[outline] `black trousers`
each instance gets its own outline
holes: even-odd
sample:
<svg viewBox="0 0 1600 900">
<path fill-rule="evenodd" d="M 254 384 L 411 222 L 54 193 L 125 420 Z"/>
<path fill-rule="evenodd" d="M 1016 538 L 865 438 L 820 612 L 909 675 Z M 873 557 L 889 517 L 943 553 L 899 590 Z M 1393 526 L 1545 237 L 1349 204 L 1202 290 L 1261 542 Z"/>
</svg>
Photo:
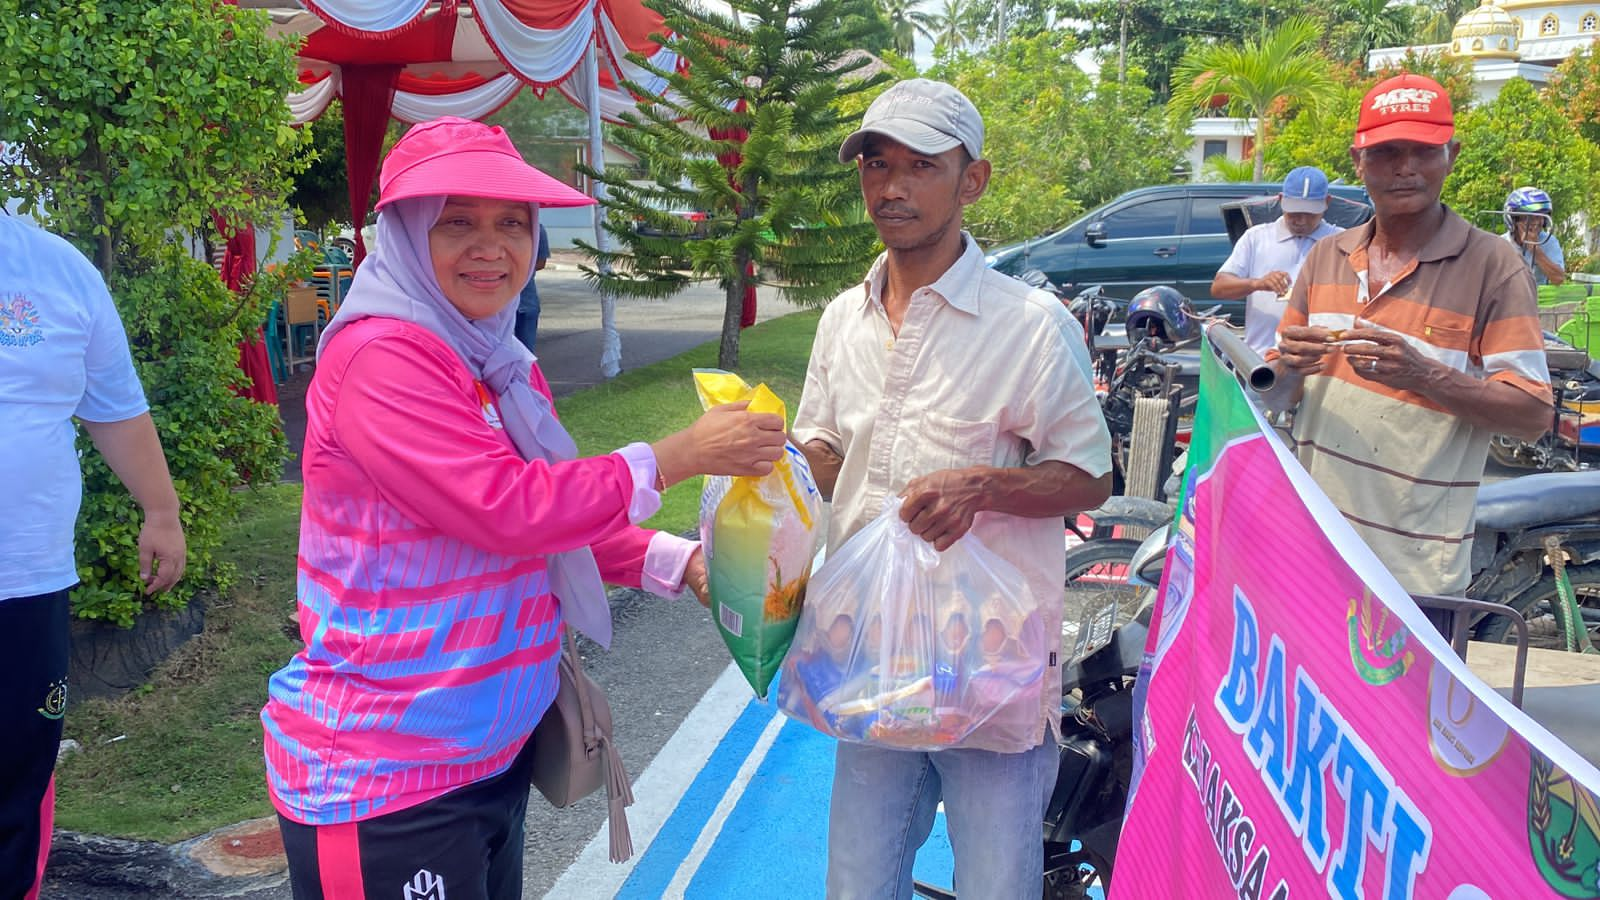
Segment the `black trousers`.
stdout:
<svg viewBox="0 0 1600 900">
<path fill-rule="evenodd" d="M 531 752 L 526 746 L 508 770 L 500 775 L 471 784 L 416 806 L 353 823 L 312 827 L 278 816 L 295 900 L 521 900 L 524 827 L 531 776 Z"/>
<path fill-rule="evenodd" d="M 0 852 L 0 898 L 31 898 L 37 895 L 53 828 L 54 766 L 61 737 L 66 702 L 68 653 L 68 590 L 48 594 L 0 600 L 0 718 Z"/>
</svg>

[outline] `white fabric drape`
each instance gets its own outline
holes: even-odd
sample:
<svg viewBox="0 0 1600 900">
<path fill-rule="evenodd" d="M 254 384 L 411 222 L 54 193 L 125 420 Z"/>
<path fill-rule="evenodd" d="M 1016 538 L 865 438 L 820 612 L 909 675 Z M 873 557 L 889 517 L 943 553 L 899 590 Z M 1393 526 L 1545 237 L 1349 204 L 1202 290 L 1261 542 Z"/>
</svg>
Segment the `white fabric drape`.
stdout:
<svg viewBox="0 0 1600 900">
<path fill-rule="evenodd" d="M 604 43 L 607 64 L 615 76 L 619 87 L 623 79 L 632 81 L 647 89 L 650 94 L 663 95 L 668 89 L 668 80 L 655 75 L 643 67 L 626 59 L 629 50 L 610 16 L 602 9 L 598 18 L 600 25 L 600 38 Z M 678 58 L 674 52 L 662 47 L 649 57 L 650 64 L 664 71 L 673 71 L 677 68 Z M 627 100 L 630 107 L 633 101 L 626 91 L 609 91 Z"/>
<path fill-rule="evenodd" d="M 508 73 L 497 76 L 480 86 L 463 91 L 439 95 L 419 94 L 396 90 L 391 113 L 395 118 L 408 123 L 416 123 L 450 115 L 476 120 L 485 117 L 506 103 L 523 87 L 523 83 Z"/>
<path fill-rule="evenodd" d="M 600 88 L 599 110 L 604 121 L 618 124 L 622 122 L 622 114 L 636 110 L 636 103 L 633 97 L 625 92 Z M 560 83 L 557 88 L 568 100 L 581 109 L 589 110 L 588 92 L 579 85 L 580 78 L 574 77 Z"/>
<path fill-rule="evenodd" d="M 381 33 L 396 30 L 425 13 L 430 0 L 313 0 L 309 5 L 347 28 L 368 32 Z"/>
<path fill-rule="evenodd" d="M 307 124 L 322 114 L 331 101 L 339 93 L 340 77 L 336 71 L 319 81 L 307 86 L 301 91 L 290 93 L 286 98 L 295 124 L 301 125 Z"/>
<path fill-rule="evenodd" d="M 476 0 L 473 5 L 474 12 L 490 41 L 515 71 L 526 80 L 543 85 L 549 85 L 563 80 L 581 63 L 587 48 L 594 44 L 595 0 L 591 0 L 570 22 L 556 29 L 546 30 L 530 28 L 519 20 L 506 8 L 501 0 Z"/>
</svg>

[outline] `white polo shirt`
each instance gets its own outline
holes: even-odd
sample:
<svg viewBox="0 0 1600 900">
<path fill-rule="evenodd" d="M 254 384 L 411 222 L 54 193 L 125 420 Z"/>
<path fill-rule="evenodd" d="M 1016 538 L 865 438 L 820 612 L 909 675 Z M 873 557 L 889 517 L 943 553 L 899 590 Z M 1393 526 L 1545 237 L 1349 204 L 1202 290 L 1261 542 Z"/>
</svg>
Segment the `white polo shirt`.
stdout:
<svg viewBox="0 0 1600 900">
<path fill-rule="evenodd" d="M 880 256 L 862 284 L 848 289 L 829 304 L 819 322 L 801 400 L 795 414 L 794 433 L 799 441 L 821 440 L 844 457 L 833 493 L 828 542 L 829 554 L 882 511 L 885 500 L 896 495 L 914 478 L 945 469 L 979 466 L 1019 467 L 1054 460 L 1070 464 L 1097 478 L 1111 469 L 1110 439 L 1093 386 L 1084 333 L 1056 297 L 987 268 L 976 242 L 964 233 L 964 253 L 937 281 L 913 293 L 898 335 L 892 331 L 880 299 L 886 257 Z M 1021 571 L 1042 605 L 1045 634 L 1059 634 L 1064 600 L 1065 551 L 1062 519 L 981 513 L 971 533 Z M 1059 722 L 1059 678 L 1054 659 L 1045 682 L 1055 686 L 1041 698 L 1041 724 Z"/>
<path fill-rule="evenodd" d="M 133 366 L 122 324 L 98 271 L 70 243 L 16 217 L 0 214 L 0 423 L 0 458 L 6 462 L 6 489 L 0 493 L 0 600 L 47 593 L 69 587 L 78 581 L 73 554 L 74 525 L 83 494 L 72 417 L 98 422 L 125 421 L 149 409 Z"/>
<path fill-rule="evenodd" d="M 1298 237 L 1290 233 L 1284 220 L 1280 219 L 1251 227 L 1243 234 L 1218 272 L 1245 278 L 1259 278 L 1273 271 L 1285 271 L 1292 283 L 1312 246 L 1320 239 L 1341 232 L 1342 228 L 1323 221 L 1310 236 Z M 1256 291 L 1248 294 L 1245 326 L 1247 343 L 1259 353 L 1264 354 L 1277 345 L 1276 333 L 1286 305 L 1287 294 L 1280 296 L 1271 291 Z"/>
</svg>

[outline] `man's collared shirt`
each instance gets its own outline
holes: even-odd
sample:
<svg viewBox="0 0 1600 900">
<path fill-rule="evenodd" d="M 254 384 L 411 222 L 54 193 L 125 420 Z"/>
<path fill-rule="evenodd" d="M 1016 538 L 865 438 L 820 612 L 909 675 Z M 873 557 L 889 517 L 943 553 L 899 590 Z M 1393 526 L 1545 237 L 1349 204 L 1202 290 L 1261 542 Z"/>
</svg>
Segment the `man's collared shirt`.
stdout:
<svg viewBox="0 0 1600 900">
<path fill-rule="evenodd" d="M 974 466 L 1018 467 L 1053 460 L 1070 464 L 1097 478 L 1110 470 L 1110 439 L 1094 392 L 1086 344 L 1081 329 L 1056 297 L 986 268 L 975 240 L 964 234 L 964 253 L 937 281 L 914 292 L 897 336 L 880 299 L 887 257 L 881 255 L 862 284 L 845 291 L 828 306 L 820 320 L 794 429 L 798 441 L 822 440 L 844 458 L 833 492 L 828 544 L 830 554 L 879 513 L 914 478 L 941 470 Z M 1021 569 L 1043 607 L 1045 634 L 1060 634 L 1065 554 L 1062 519 L 981 513 L 971 531 L 987 547 Z M 1059 722 L 1058 655 L 1046 676 L 1041 721 Z"/>
<path fill-rule="evenodd" d="M 1290 232 L 1284 220 L 1280 219 L 1253 226 L 1242 235 L 1218 273 L 1249 279 L 1261 277 L 1272 271 L 1284 271 L 1292 282 L 1297 278 L 1303 263 L 1315 243 L 1325 237 L 1340 233 L 1344 229 L 1323 220 L 1309 236 L 1299 237 Z M 1277 325 L 1283 314 L 1287 298 L 1267 289 L 1248 294 L 1245 323 L 1246 342 L 1259 353 L 1264 354 L 1276 346 Z"/>
<path fill-rule="evenodd" d="M 1503 239 L 1519 252 L 1524 262 L 1533 274 L 1537 285 L 1549 284 L 1549 279 L 1536 263 L 1532 249 L 1518 244 L 1513 233 L 1508 231 L 1503 235 Z M 1539 247 L 1550 260 L 1558 267 L 1564 269 L 1565 265 L 1563 248 L 1555 235 L 1547 231 L 1541 231 L 1539 237 Z"/>
<path fill-rule="evenodd" d="M 1487 454 L 1490 430 L 1470 423 L 1417 393 L 1394 389 L 1359 376 L 1344 353 L 1336 349 L 1326 355 L 1323 371 L 1306 379 L 1304 395 L 1295 417 L 1293 436 L 1298 459 L 1402 585 L 1413 593 L 1456 594 L 1469 584 L 1475 501 Z M 1425 357 L 1487 381 L 1505 383 L 1549 403 L 1551 393 L 1532 279 L 1513 248 L 1446 209 L 1443 225 L 1419 251 L 1416 261 L 1387 285 L 1368 284 L 1368 248 L 1376 227 L 1374 221 L 1315 246 L 1293 288 L 1281 328 L 1307 325 L 1331 329 L 1375 328 L 1398 334 Z"/>
</svg>

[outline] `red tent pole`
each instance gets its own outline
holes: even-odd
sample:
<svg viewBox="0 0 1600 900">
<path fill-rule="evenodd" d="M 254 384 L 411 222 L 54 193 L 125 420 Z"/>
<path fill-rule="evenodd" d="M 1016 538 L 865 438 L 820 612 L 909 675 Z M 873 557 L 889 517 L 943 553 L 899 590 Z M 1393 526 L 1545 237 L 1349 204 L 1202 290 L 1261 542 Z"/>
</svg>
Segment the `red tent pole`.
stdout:
<svg viewBox="0 0 1600 900">
<path fill-rule="evenodd" d="M 366 254 L 362 231 L 378 170 L 384 137 L 392 109 L 393 98 L 401 69 L 400 65 L 347 65 L 342 66 L 342 90 L 346 160 L 350 202 L 356 249 L 354 261 L 358 266 Z"/>
</svg>

